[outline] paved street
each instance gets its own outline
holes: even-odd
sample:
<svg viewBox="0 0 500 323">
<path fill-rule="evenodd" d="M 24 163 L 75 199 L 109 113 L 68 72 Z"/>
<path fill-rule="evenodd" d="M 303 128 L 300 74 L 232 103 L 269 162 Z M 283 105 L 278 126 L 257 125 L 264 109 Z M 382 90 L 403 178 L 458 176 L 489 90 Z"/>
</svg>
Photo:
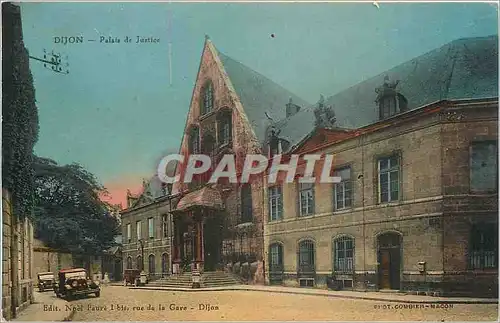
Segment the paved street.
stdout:
<svg viewBox="0 0 500 323">
<path fill-rule="evenodd" d="M 78 309 L 72 320 L 76 321 L 167 321 L 201 320 L 205 321 L 218 320 L 230 321 L 253 320 L 300 321 L 313 320 L 342 321 L 346 320 L 355 321 L 359 320 L 400 321 L 497 321 L 497 304 L 461 304 L 437 305 L 449 308 L 433 308 L 427 304 L 408 304 L 346 299 L 288 294 L 268 293 L 255 291 L 183 292 L 140 290 L 132 290 L 117 286 L 104 286 L 99 299 L 93 297 L 72 301 L 70 304 Z M 410 306 L 424 306 L 424 308 L 397 308 Z M 152 309 L 148 309 L 149 303 Z"/>
</svg>

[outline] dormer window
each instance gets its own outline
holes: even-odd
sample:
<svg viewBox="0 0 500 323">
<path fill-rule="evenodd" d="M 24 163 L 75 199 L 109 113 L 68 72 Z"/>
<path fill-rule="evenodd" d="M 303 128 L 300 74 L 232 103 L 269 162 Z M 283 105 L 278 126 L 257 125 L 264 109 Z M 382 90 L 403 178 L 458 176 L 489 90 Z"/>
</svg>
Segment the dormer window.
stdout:
<svg viewBox="0 0 500 323">
<path fill-rule="evenodd" d="M 228 144 L 232 141 L 232 116 L 231 111 L 225 110 L 218 117 L 218 135 L 219 145 L 223 145 Z"/>
<path fill-rule="evenodd" d="M 379 102 L 380 119 L 385 119 L 398 113 L 399 112 L 397 108 L 397 101 L 396 96 L 387 96 L 383 98 L 382 98 Z"/>
<path fill-rule="evenodd" d="M 202 88 L 201 93 L 202 97 L 201 104 L 201 115 L 204 115 L 211 112 L 213 109 L 213 103 L 214 99 L 213 94 L 213 85 L 211 81 L 207 81 L 203 87 Z"/>
<path fill-rule="evenodd" d="M 199 130 L 197 127 L 193 127 L 190 132 L 189 141 L 189 152 L 192 154 L 198 154 L 200 150 L 199 139 Z"/>
<path fill-rule="evenodd" d="M 386 76 L 384 80 L 384 84 L 380 87 L 375 90 L 378 95 L 376 102 L 378 103 L 379 111 L 379 116 L 380 120 L 383 120 L 405 111 L 407 110 L 407 101 L 405 97 L 401 94 L 397 92 L 396 88 L 399 82 L 400 81 L 393 82 L 389 82 L 389 78 Z"/>
</svg>

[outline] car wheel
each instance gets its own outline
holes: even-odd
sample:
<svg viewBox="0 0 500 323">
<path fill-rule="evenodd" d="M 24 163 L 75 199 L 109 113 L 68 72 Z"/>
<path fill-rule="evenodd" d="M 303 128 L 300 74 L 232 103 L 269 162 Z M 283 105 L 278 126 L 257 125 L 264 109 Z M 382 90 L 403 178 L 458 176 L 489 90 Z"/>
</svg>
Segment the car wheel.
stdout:
<svg viewBox="0 0 500 323">
<path fill-rule="evenodd" d="M 96 297 L 100 297 L 100 291 L 97 291 L 95 294 Z"/>
</svg>

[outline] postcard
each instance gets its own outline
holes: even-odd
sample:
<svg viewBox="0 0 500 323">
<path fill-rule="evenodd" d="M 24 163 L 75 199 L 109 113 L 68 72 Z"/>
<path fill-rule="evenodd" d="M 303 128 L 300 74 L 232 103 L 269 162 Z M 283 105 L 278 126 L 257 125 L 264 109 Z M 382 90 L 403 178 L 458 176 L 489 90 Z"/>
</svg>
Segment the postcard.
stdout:
<svg viewBox="0 0 500 323">
<path fill-rule="evenodd" d="M 12 321 L 496 321 L 498 316 L 498 5 L 489 3 L 291 2 L 171 2 L 2 2 L 2 318 Z"/>
</svg>

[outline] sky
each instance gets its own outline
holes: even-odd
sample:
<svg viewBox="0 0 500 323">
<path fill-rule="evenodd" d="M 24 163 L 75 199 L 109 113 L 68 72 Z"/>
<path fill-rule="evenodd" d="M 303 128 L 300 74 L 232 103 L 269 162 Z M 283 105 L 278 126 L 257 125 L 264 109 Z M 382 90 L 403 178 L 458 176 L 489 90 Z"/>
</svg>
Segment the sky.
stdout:
<svg viewBox="0 0 500 323">
<path fill-rule="evenodd" d="M 479 3 L 380 3 L 378 8 L 370 3 L 121 3 L 46 3 L 21 3 L 24 40 L 31 57 L 43 57 L 44 50 L 62 55 L 64 64 L 68 62 L 69 74 L 55 73 L 36 60 L 30 61 L 34 82 L 40 122 L 39 140 L 35 148 L 35 154 L 53 159 L 61 164 L 79 163 L 95 175 L 110 193 L 111 202 L 126 205 L 126 189 L 138 193 L 142 186 L 142 179 L 151 177 L 156 171 L 158 162 L 165 154 L 178 151 L 196 78 L 205 36 L 209 35 L 218 50 L 257 71 L 311 103 L 317 102 L 321 94 L 327 97 L 375 75 L 458 38 L 487 36 L 499 33 L 497 5 Z M 57 36 L 83 36 L 85 42 L 68 44 L 54 43 Z M 159 38 L 157 43 L 136 43 L 137 36 Z M 101 36 L 121 39 L 121 43 L 99 43 Z M 130 44 L 122 41 L 127 35 L 131 38 Z"/>
</svg>

